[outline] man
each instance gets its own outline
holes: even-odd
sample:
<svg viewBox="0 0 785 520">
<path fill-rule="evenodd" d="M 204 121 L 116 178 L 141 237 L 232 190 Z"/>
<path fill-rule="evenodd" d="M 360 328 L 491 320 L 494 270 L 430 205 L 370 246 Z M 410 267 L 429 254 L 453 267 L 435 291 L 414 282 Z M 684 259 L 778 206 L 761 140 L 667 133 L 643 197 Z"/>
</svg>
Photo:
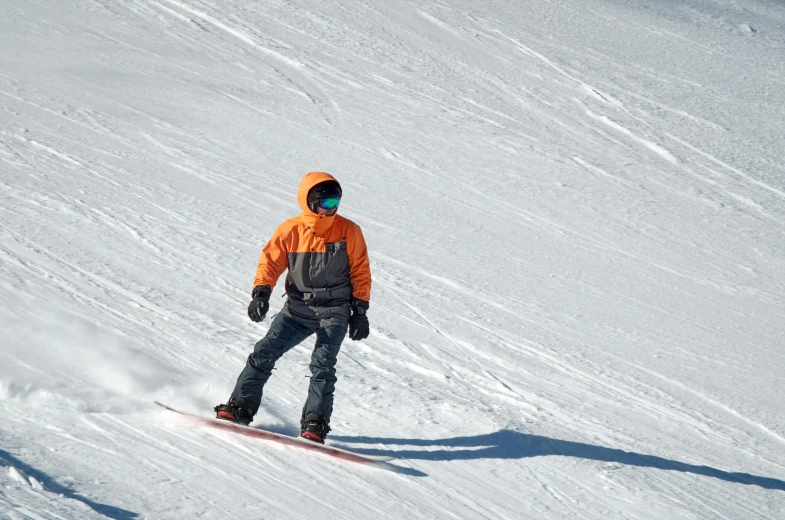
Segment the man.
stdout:
<svg viewBox="0 0 785 520">
<path fill-rule="evenodd" d="M 260 405 L 264 386 L 271 374 L 276 361 L 286 352 L 315 333 L 316 341 L 310 364 L 311 377 L 308 395 L 301 417 L 301 437 L 323 444 L 329 428 L 336 378 L 335 367 L 340 346 L 347 332 L 352 340 L 362 340 L 369 336 L 369 325 L 366 313 L 370 305 L 371 276 L 366 246 L 360 226 L 336 214 L 342 195 L 341 186 L 333 176 L 324 172 L 311 172 L 304 176 L 299 185 L 297 198 L 302 210 L 301 214 L 282 223 L 262 250 L 247 315 L 255 322 L 261 322 L 269 308 L 269 299 L 279 277 L 288 268 L 285 287 L 288 298 L 281 312 L 276 315 L 266 336 L 255 345 L 227 403 L 214 407 L 218 418 L 249 425 Z"/>
</svg>

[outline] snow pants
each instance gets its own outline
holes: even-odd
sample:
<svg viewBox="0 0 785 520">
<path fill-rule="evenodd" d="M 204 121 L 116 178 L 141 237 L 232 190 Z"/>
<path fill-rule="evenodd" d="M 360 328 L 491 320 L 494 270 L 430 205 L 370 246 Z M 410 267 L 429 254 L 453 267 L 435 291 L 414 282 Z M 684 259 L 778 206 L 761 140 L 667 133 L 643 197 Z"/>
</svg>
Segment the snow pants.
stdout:
<svg viewBox="0 0 785 520">
<path fill-rule="evenodd" d="M 244 399 L 246 408 L 254 416 L 260 406 L 264 386 L 271 375 L 276 361 L 284 354 L 310 336 L 316 333 L 316 341 L 310 364 L 311 377 L 307 399 L 302 412 L 302 418 L 309 414 L 318 414 L 328 425 L 332 413 L 335 384 L 337 380 L 335 367 L 340 347 L 348 328 L 348 324 L 343 324 L 320 327 L 316 324 L 305 323 L 284 313 L 279 313 L 274 319 L 266 336 L 255 345 L 254 350 L 249 356 L 245 367 L 238 378 L 232 396 Z"/>
</svg>

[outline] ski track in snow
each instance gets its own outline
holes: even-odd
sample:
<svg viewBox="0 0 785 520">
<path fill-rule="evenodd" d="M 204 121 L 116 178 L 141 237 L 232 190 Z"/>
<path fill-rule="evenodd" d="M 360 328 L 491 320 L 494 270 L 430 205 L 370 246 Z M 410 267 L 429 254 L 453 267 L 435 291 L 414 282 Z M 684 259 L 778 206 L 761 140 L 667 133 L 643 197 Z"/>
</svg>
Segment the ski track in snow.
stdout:
<svg viewBox="0 0 785 520">
<path fill-rule="evenodd" d="M 304 508 L 325 518 L 780 519 L 785 513 L 785 424 L 782 416 L 785 322 L 784 171 L 781 164 L 785 9 L 776 3 L 687 2 L 673 9 L 607 0 L 514 3 L 337 1 L 328 3 L 173 0 L 82 0 L 56 5 L 40 0 L 12 0 L 0 6 L 0 316 L 4 334 L 0 365 L 0 513 L 9 518 L 299 518 Z M 370 338 L 343 344 L 330 443 L 370 454 L 393 454 L 397 460 L 379 467 L 350 464 L 192 424 L 152 406 L 153 399 L 199 414 L 225 399 L 249 351 L 268 328 L 243 319 L 259 248 L 281 220 L 297 213 L 296 184 L 311 169 L 336 173 L 346 190 L 342 212 L 362 225 L 370 248 L 374 281 Z M 311 343 L 307 340 L 279 361 L 255 424 L 294 435 L 307 385 Z M 280 285 L 271 301 L 270 317 L 284 304 Z"/>
</svg>

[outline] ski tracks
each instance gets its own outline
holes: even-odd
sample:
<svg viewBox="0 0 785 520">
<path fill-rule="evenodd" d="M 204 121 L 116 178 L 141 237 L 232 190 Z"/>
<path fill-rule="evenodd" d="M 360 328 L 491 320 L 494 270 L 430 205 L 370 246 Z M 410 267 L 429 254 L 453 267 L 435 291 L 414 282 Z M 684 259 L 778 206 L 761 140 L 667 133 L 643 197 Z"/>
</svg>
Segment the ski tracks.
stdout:
<svg viewBox="0 0 785 520">
<path fill-rule="evenodd" d="M 519 312 L 496 304 L 494 299 L 477 291 L 465 289 L 465 284 L 425 272 L 404 262 L 375 254 L 377 285 L 413 315 L 412 321 L 432 333 L 418 341 L 391 337 L 384 342 L 402 343 L 419 361 L 414 365 L 405 358 L 380 360 L 377 364 L 386 365 L 397 362 L 426 377 L 417 384 L 429 394 L 449 393 L 451 401 L 466 403 L 478 412 L 502 414 L 510 423 L 521 425 L 530 421 L 542 421 L 550 417 L 554 423 L 580 425 L 593 437 L 612 443 L 627 442 L 633 439 L 624 433 L 623 418 L 594 416 L 599 410 L 612 410 L 620 403 L 624 403 L 625 410 L 622 415 L 642 413 L 655 431 L 677 423 L 682 431 L 695 433 L 696 438 L 742 452 L 752 460 L 760 460 L 781 468 L 785 466 L 772 455 L 771 449 L 747 445 L 736 440 L 739 435 L 757 437 L 750 429 L 762 431 L 778 444 L 783 444 L 782 436 L 703 393 L 637 364 L 638 376 L 631 376 L 630 363 L 608 352 L 601 353 L 588 344 L 583 345 L 584 354 L 561 352 L 554 342 L 549 347 L 526 338 L 538 329 L 572 345 L 570 352 L 575 351 L 578 332 L 557 330 L 549 320 L 542 320 L 533 315 L 527 318 L 534 330 L 513 336 L 503 327 L 497 327 L 457 315 L 447 321 L 448 309 L 425 311 L 410 304 L 398 293 L 405 290 L 410 300 L 412 293 L 422 293 L 422 278 L 427 278 L 441 287 L 432 297 L 454 302 L 471 301 L 476 305 L 493 306 L 514 320 L 523 318 Z M 572 381 L 570 392 L 564 393 L 562 387 L 548 381 Z M 456 318 L 476 330 L 474 334 L 455 323 Z M 410 273 L 411 278 L 392 269 L 393 265 Z M 588 406 L 586 415 L 575 415 L 574 411 Z M 526 368 L 522 371 L 510 372 L 509 366 Z M 711 408 L 694 404 L 696 397 Z M 695 441 L 683 437 L 682 441 L 689 445 Z M 736 420 L 728 423 L 728 414 Z M 429 300 L 424 293 L 420 299 Z"/>
<path fill-rule="evenodd" d="M 300 95 L 320 111 L 325 122 L 333 127 L 338 123 L 340 110 L 334 99 L 318 84 L 313 74 L 308 73 L 309 66 L 303 62 L 260 42 L 268 38 L 249 27 L 236 20 L 230 21 L 222 20 L 218 16 L 179 0 L 163 0 L 159 2 L 148 0 L 148 4 L 161 8 L 169 14 L 196 24 L 203 30 L 207 31 L 207 26 L 213 27 L 230 39 L 266 57 L 266 62 L 284 81 L 284 88 L 289 88 Z M 272 41 L 274 45 L 284 49 L 288 46 Z M 160 2 L 167 4 L 175 9 L 168 8 Z M 186 14 L 181 16 L 178 11 Z"/>
</svg>

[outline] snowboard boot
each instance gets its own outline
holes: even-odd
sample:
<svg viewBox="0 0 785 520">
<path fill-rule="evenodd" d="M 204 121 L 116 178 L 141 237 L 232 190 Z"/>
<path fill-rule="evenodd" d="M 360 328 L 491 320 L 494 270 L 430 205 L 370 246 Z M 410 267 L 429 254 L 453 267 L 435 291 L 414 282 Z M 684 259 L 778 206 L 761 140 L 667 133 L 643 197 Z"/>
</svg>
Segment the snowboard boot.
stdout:
<svg viewBox="0 0 785 520">
<path fill-rule="evenodd" d="M 301 423 L 301 437 L 310 441 L 322 444 L 324 444 L 324 440 L 327 434 L 330 430 L 329 426 L 323 417 L 312 413 L 306 416 Z"/>
<path fill-rule="evenodd" d="M 238 423 L 244 425 L 249 425 L 253 417 L 244 406 L 244 400 L 241 398 L 230 398 L 226 404 L 221 404 L 213 408 L 217 413 L 216 418 Z"/>
</svg>

